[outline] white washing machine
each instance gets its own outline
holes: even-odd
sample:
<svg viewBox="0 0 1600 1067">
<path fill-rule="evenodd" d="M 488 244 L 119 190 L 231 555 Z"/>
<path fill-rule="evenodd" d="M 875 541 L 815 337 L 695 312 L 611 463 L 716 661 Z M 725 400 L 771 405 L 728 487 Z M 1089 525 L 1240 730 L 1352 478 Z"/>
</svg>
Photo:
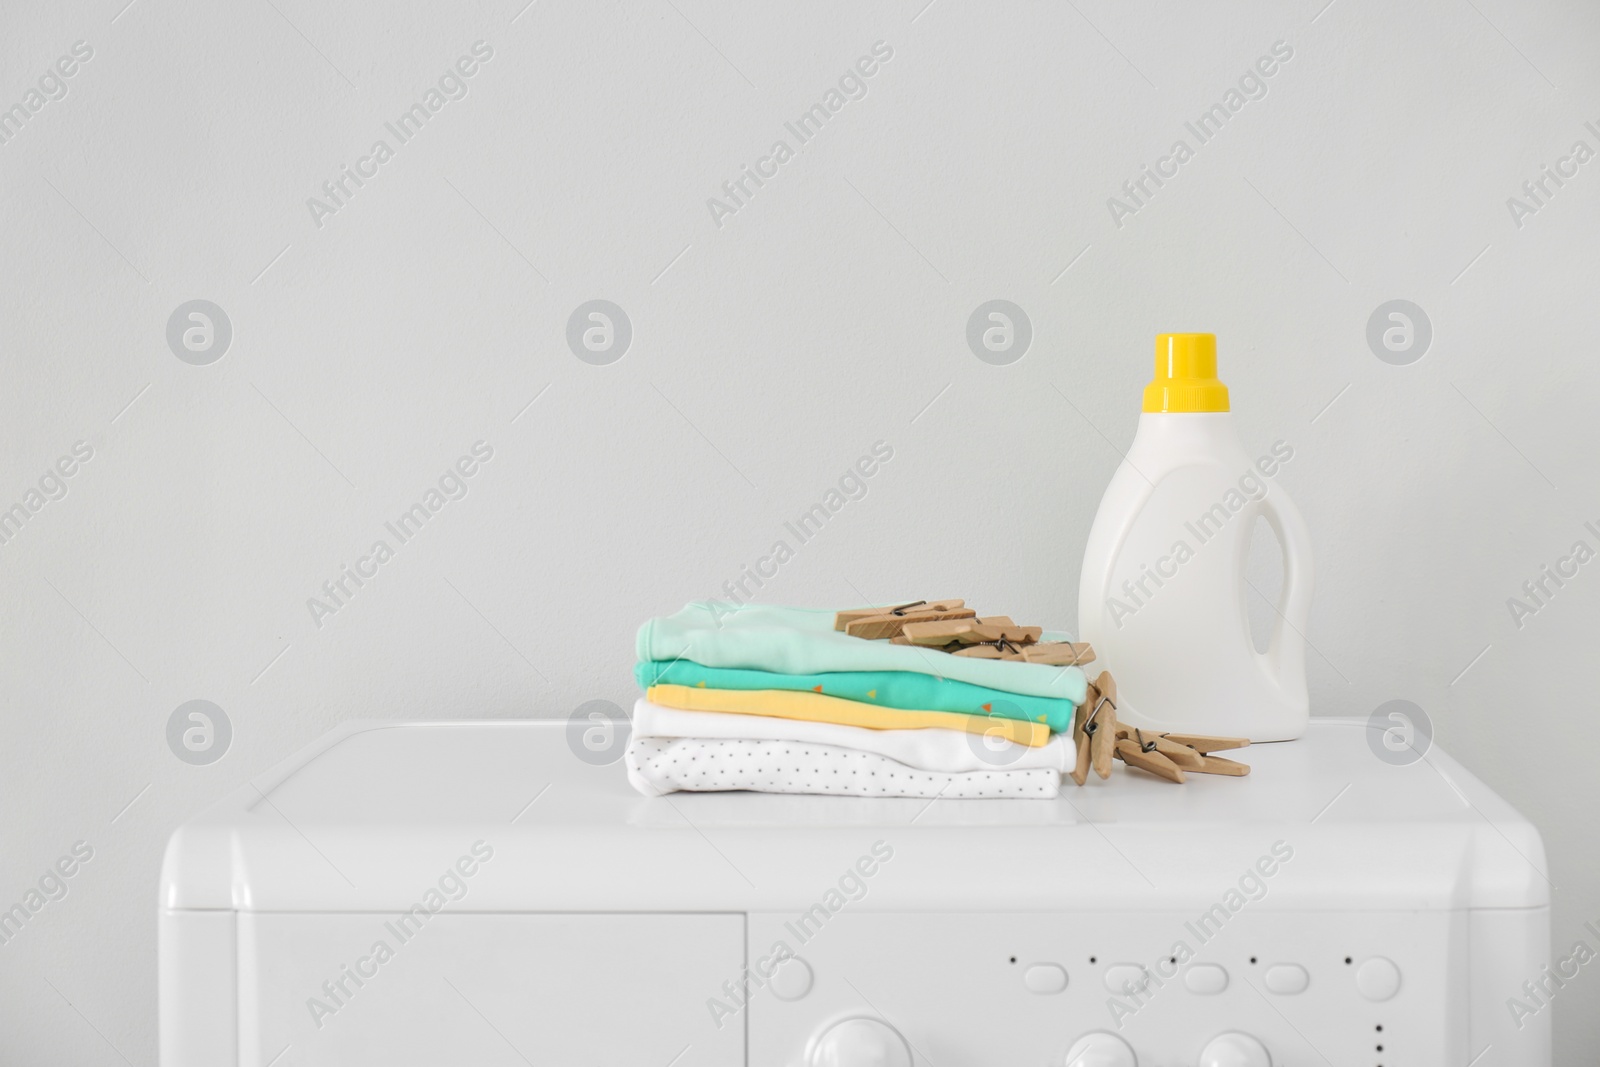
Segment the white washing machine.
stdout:
<svg viewBox="0 0 1600 1067">
<path fill-rule="evenodd" d="M 652 1067 L 1268 1067 L 1544 1067 L 1550 1063 L 1548 882 L 1538 832 L 1470 773 L 1437 749 L 1407 766 L 1389 762 L 1363 722 L 1320 719 L 1300 742 L 1248 748 L 1248 779 L 1195 778 L 1180 787 L 1125 771 L 1049 800 L 914 800 L 687 793 L 646 800 L 628 788 L 615 746 L 598 754 L 560 722 L 349 723 L 179 829 L 168 846 L 160 893 L 160 1061 L 163 1067 L 438 1067 L 445 1064 Z"/>
</svg>

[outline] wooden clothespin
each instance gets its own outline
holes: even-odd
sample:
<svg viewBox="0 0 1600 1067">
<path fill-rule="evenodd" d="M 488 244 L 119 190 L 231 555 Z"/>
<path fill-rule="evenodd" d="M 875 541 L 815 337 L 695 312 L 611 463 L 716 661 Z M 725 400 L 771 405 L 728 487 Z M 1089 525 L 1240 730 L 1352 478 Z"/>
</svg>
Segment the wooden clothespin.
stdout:
<svg viewBox="0 0 1600 1067">
<path fill-rule="evenodd" d="M 1176 783 L 1183 783 L 1185 779 L 1184 770 L 1166 753 L 1161 750 L 1155 735 L 1145 735 L 1141 730 L 1124 728 L 1120 732 L 1115 749 L 1116 756 L 1124 762 L 1144 769 Z"/>
<path fill-rule="evenodd" d="M 1116 684 L 1109 672 L 1104 672 L 1087 687 L 1085 701 L 1076 710 L 1074 724 L 1074 737 L 1076 744 L 1076 763 L 1071 775 L 1078 785 L 1084 784 L 1091 767 L 1100 779 L 1109 778 L 1116 741 Z"/>
<path fill-rule="evenodd" d="M 867 639 L 881 639 L 898 637 L 907 623 L 923 622 L 976 617 L 976 611 L 964 607 L 964 599 L 945 599 L 932 601 L 915 601 L 889 608 L 870 608 L 836 612 L 835 630 L 841 630 L 852 636 Z"/>
<path fill-rule="evenodd" d="M 1116 756 L 1124 762 L 1148 771 L 1168 780 L 1181 784 L 1186 780 L 1184 771 L 1158 752 L 1152 751 L 1147 752 L 1131 739 L 1123 738 L 1116 742 Z"/>
<path fill-rule="evenodd" d="M 1060 666 L 1080 665 L 1093 659 L 1093 650 L 1087 646 L 1072 646 L 1068 643 L 1047 642 L 1038 644 L 1022 644 L 998 643 L 991 645 L 966 645 L 954 644 L 943 646 L 942 650 L 958 656 L 1015 661 Z"/>
<path fill-rule="evenodd" d="M 1097 775 L 1104 780 L 1109 777 L 1115 747 L 1117 699 L 1117 684 L 1109 671 L 1102 671 L 1094 683 L 1100 694 L 1097 704 L 1102 706 L 1099 714 L 1104 717 L 1095 733 L 1091 746 L 1092 765 Z"/>
<path fill-rule="evenodd" d="M 1187 747 L 1203 754 L 1207 754 L 1214 751 L 1235 749 L 1249 746 L 1250 742 L 1248 738 L 1223 737 L 1174 733 L 1166 733 L 1160 736 L 1173 743 Z"/>
<path fill-rule="evenodd" d="M 1070 774 L 1076 785 L 1081 786 L 1085 784 L 1091 763 L 1091 744 L 1093 731 L 1088 728 L 1093 708 L 1097 706 L 1100 694 L 1093 682 L 1087 685 L 1084 702 L 1075 709 L 1073 727 L 1072 731 L 1076 756 L 1074 767 Z"/>
<path fill-rule="evenodd" d="M 994 644 L 977 644 L 963 645 L 958 642 L 946 647 L 945 650 L 956 656 L 994 660 L 1016 658 L 1014 651 L 1016 647 L 1004 642 L 998 642 Z"/>
<path fill-rule="evenodd" d="M 1214 751 L 1242 748 L 1250 744 L 1249 739 L 1167 733 L 1161 737 L 1165 742 L 1178 746 L 1199 756 L 1200 764 L 1192 768 L 1198 772 L 1231 776 L 1247 776 L 1250 771 L 1249 766 L 1227 758 L 1210 755 Z"/>
<path fill-rule="evenodd" d="M 959 618 L 936 621 L 907 623 L 902 628 L 901 635 L 910 644 L 926 646 L 943 647 L 953 643 L 961 645 L 993 644 L 1001 641 L 1022 645 L 1035 643 L 1042 634 L 1042 627 L 1017 626 L 1009 617 L 995 616 L 982 618 Z"/>
<path fill-rule="evenodd" d="M 905 612 L 909 610 L 930 607 L 930 601 L 919 600 L 889 607 L 871 607 L 860 609 L 843 610 L 836 613 L 834 627 L 835 631 L 846 631 L 849 623 L 863 619 Z M 957 599 L 931 602 L 933 606 L 962 606 L 965 601 Z"/>
<path fill-rule="evenodd" d="M 1130 739 L 1138 745 L 1142 752 L 1160 755 L 1176 766 L 1186 769 L 1198 770 L 1202 767 L 1205 757 L 1196 750 L 1172 741 L 1164 735 L 1119 724 L 1119 739 Z"/>
<path fill-rule="evenodd" d="M 1248 765 L 1224 758 L 1206 755 L 1202 757 L 1203 762 L 1201 766 L 1193 769 L 1201 773 L 1243 777 L 1251 773 Z"/>
<path fill-rule="evenodd" d="M 1063 642 L 1039 642 L 1023 646 L 1014 657 L 1027 662 L 1061 666 L 1076 666 L 1095 660 L 1095 652 L 1091 644 L 1085 643 Z"/>
</svg>

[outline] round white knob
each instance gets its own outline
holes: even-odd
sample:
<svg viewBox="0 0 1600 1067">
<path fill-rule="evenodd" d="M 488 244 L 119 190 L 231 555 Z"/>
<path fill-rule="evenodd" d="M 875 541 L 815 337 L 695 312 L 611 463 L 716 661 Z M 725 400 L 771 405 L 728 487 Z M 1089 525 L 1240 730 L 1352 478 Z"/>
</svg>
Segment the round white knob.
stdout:
<svg viewBox="0 0 1600 1067">
<path fill-rule="evenodd" d="M 812 987 L 814 975 L 808 964 L 800 957 L 791 957 L 780 964 L 773 975 L 769 986 L 775 996 L 782 1000 L 793 1001 L 801 999 L 809 993 Z"/>
<path fill-rule="evenodd" d="M 1231 1032 L 1219 1035 L 1206 1045 L 1200 1056 L 1200 1067 L 1272 1067 L 1271 1057 L 1265 1047 L 1255 1037 L 1239 1032 Z"/>
<path fill-rule="evenodd" d="M 1131 1048 L 1121 1038 L 1109 1033 L 1097 1032 L 1084 1035 L 1069 1049 L 1063 1067 L 1137 1067 L 1137 1059 Z"/>
<path fill-rule="evenodd" d="M 830 1027 L 814 1043 L 809 1060 L 809 1067 L 913 1067 L 913 1059 L 905 1041 L 891 1025 L 879 1019 L 862 1017 L 844 1020 Z"/>
<path fill-rule="evenodd" d="M 1391 961 L 1383 957 L 1372 957 L 1363 962 L 1357 970 L 1355 975 L 1358 992 L 1369 1001 L 1380 1002 L 1390 999 L 1398 993 L 1401 983 L 1401 976 L 1398 967 Z"/>
</svg>

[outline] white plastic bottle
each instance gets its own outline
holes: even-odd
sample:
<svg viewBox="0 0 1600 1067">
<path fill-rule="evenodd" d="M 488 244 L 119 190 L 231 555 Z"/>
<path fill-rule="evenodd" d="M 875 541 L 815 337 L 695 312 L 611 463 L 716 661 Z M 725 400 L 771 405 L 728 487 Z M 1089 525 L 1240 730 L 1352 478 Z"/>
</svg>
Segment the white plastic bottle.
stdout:
<svg viewBox="0 0 1600 1067">
<path fill-rule="evenodd" d="M 1080 580 L 1079 637 L 1095 646 L 1098 662 L 1118 680 L 1118 721 L 1153 730 L 1249 737 L 1253 741 L 1289 740 L 1302 734 L 1309 716 L 1304 640 L 1313 587 L 1312 551 L 1304 519 L 1274 480 L 1295 451 L 1281 439 L 1255 457 L 1244 450 L 1232 423 L 1226 387 L 1216 378 L 1216 338 L 1210 334 L 1163 334 L 1156 339 L 1156 378 L 1147 388 L 1135 440 L 1105 492 L 1087 542 Z M 1283 548 L 1284 583 L 1267 651 L 1257 653 L 1248 623 L 1246 565 L 1256 517 L 1264 516 Z"/>
</svg>

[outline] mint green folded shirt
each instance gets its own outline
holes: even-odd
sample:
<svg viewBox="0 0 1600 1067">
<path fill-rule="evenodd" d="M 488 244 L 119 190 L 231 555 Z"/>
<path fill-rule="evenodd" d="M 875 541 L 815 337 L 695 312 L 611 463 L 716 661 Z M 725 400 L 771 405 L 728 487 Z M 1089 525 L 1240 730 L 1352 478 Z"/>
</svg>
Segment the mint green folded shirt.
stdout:
<svg viewBox="0 0 1600 1067">
<path fill-rule="evenodd" d="M 850 672 L 908 672 L 965 683 L 1010 694 L 1063 700 L 1075 705 L 1084 701 L 1087 682 L 1081 668 L 956 656 L 940 651 L 854 637 L 833 629 L 835 611 L 753 605 L 731 606 L 719 601 L 692 602 L 675 614 L 647 621 L 639 631 L 635 648 L 640 661 L 686 659 L 708 667 L 735 668 L 790 675 Z"/>
<path fill-rule="evenodd" d="M 863 671 L 797 675 L 733 668 L 715 668 L 681 660 L 637 662 L 634 673 L 641 688 L 662 684 L 729 690 L 781 690 L 808 691 L 878 706 L 910 710 L 930 710 L 994 716 L 1046 724 L 1053 731 L 1060 732 L 1069 727 L 1075 706 L 1071 701 L 1004 692 L 957 681 L 905 671 Z"/>
</svg>

